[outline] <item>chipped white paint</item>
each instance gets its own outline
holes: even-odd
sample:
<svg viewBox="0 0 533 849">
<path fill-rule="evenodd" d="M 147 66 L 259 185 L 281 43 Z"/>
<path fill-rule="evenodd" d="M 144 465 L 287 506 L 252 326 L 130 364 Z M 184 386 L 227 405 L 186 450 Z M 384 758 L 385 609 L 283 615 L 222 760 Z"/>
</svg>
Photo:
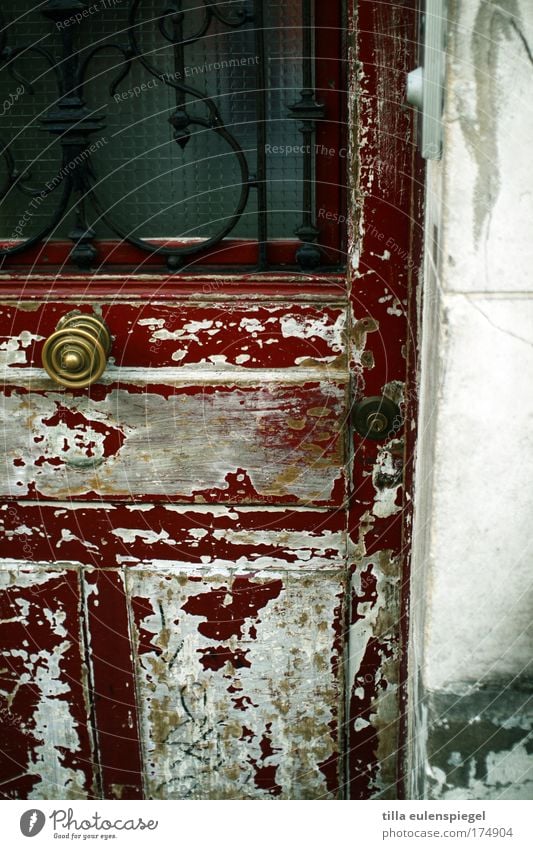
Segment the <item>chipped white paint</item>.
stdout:
<svg viewBox="0 0 533 849">
<path fill-rule="evenodd" d="M 387 313 L 393 316 L 400 317 L 405 315 L 405 309 L 402 305 L 401 301 L 395 298 L 393 305 L 387 308 Z"/>
<path fill-rule="evenodd" d="M 297 551 L 299 562 L 306 562 L 330 551 L 334 551 L 342 563 L 346 553 L 346 534 L 338 532 L 324 531 L 317 533 L 313 533 L 309 531 L 289 531 L 249 530 L 235 531 L 230 529 L 216 530 L 211 533 L 214 539 L 226 540 L 236 545 L 255 546 L 267 545 L 275 548 L 281 554 L 287 555 Z"/>
<path fill-rule="evenodd" d="M 31 587 L 47 583 L 52 578 L 60 576 L 67 570 L 71 570 L 78 571 L 78 564 L 46 561 L 33 561 L 30 566 L 24 560 L 9 558 L 2 558 L 0 561 L 0 587 L 5 587 L 9 586 L 11 582 L 18 587 Z"/>
<path fill-rule="evenodd" d="M 69 686 L 61 670 L 61 663 L 64 653 L 70 648 L 70 643 L 65 640 L 51 652 L 41 651 L 27 658 L 27 669 L 32 682 L 39 689 L 41 697 L 33 718 L 35 724 L 34 735 L 40 742 L 34 747 L 32 770 L 40 776 L 40 780 L 31 791 L 29 799 L 48 799 L 60 796 L 68 798 L 86 798 L 86 792 L 81 781 L 80 773 L 63 765 L 63 759 L 57 755 L 64 749 L 75 754 L 81 748 L 76 724 L 70 712 L 68 701 L 60 697 L 69 692 Z"/>
<path fill-rule="evenodd" d="M 138 657 L 141 718 L 147 768 L 148 792 L 152 797 L 202 799 L 210 798 L 269 799 L 270 794 L 255 783 L 256 768 L 273 767 L 267 786 L 278 785 L 282 793 L 276 798 L 311 799 L 331 797 L 318 765 L 334 753 L 337 742 L 332 739 L 329 724 L 336 721 L 342 690 L 331 669 L 331 629 L 335 610 L 343 593 L 343 573 L 306 577 L 305 582 L 289 573 L 269 574 L 266 580 L 280 579 L 284 585 L 280 593 L 260 608 L 257 615 L 243 621 L 241 638 L 233 637 L 219 641 L 198 632 L 204 618 L 183 611 L 188 598 L 232 584 L 225 578 L 204 578 L 203 583 L 180 581 L 176 576 L 126 571 L 127 595 L 150 600 L 154 613 L 143 618 L 142 629 L 150 635 L 150 649 Z M 217 671 L 202 668 L 201 657 L 219 647 L 228 652 L 226 661 Z M 235 667 L 230 659 L 233 652 L 240 652 L 245 661 Z M 270 740 L 268 752 L 260 746 Z"/>
<path fill-rule="evenodd" d="M 300 419 L 305 410 L 296 394 L 288 394 L 284 387 L 261 388 L 239 391 L 170 395 L 167 399 L 154 392 L 130 393 L 121 389 L 113 389 L 103 402 L 88 397 L 84 405 L 67 394 L 50 393 L 37 401 L 31 396 L 11 395 L 4 403 L 6 454 L 11 457 L 25 457 L 26 466 L 12 468 L 6 482 L 10 493 L 24 495 L 33 479 L 44 496 L 64 498 L 93 491 L 103 495 L 136 493 L 157 495 L 190 494 L 209 488 L 229 490 L 228 474 L 244 469 L 256 491 L 264 496 L 280 495 L 307 502 L 329 499 L 343 465 L 341 423 L 344 417 L 345 399 L 344 386 L 325 382 L 314 403 L 326 404 L 327 415 L 321 419 L 320 430 L 336 440 L 334 452 L 327 458 L 323 446 L 314 444 L 313 418 L 307 436 L 303 433 L 297 446 L 287 445 L 290 418 Z M 61 403 L 82 413 L 87 422 L 70 427 L 64 420 L 53 426 L 44 424 L 56 414 Z M 122 433 L 126 439 L 118 452 L 104 458 L 104 442 L 110 432 Z M 278 434 L 275 442 L 268 436 L 272 432 Z"/>
<path fill-rule="evenodd" d="M 353 578 L 352 589 L 359 597 L 364 595 L 364 588 L 361 583 L 363 574 L 369 565 L 372 565 L 372 574 L 376 580 L 376 599 L 358 604 L 358 613 L 363 617 L 349 627 L 349 669 L 348 678 L 352 682 L 361 666 L 369 640 L 376 634 L 380 632 L 377 626 L 379 618 L 388 614 L 392 617 L 397 617 L 397 589 L 399 582 L 399 567 L 390 558 L 390 553 L 386 551 L 381 551 L 378 556 L 364 558 L 358 568 Z"/>
<path fill-rule="evenodd" d="M 361 558 L 351 581 L 351 592 L 361 600 L 367 595 L 366 574 L 369 566 L 372 577 L 376 582 L 371 601 L 357 601 L 358 620 L 350 626 L 348 633 L 347 670 L 348 693 L 352 689 L 369 645 L 376 642 L 381 645 L 382 666 L 378 673 L 380 680 L 371 681 L 370 689 L 377 693 L 373 698 L 369 718 L 373 727 L 378 733 L 378 771 L 374 780 L 374 791 L 382 798 L 396 798 L 396 753 L 399 742 L 398 715 L 399 709 L 399 664 L 400 650 L 396 640 L 397 624 L 400 607 L 400 585 L 401 563 L 385 549 L 375 555 Z M 357 733 L 362 727 L 355 719 L 353 729 Z M 365 685 L 370 685 L 365 675 Z M 360 693 L 362 688 L 353 688 Z"/>
<path fill-rule="evenodd" d="M 192 528 L 188 530 L 188 535 L 193 538 L 198 540 L 203 538 L 209 534 L 208 530 L 204 528 Z"/>
<path fill-rule="evenodd" d="M 145 543 L 151 544 L 162 541 L 170 545 L 177 545 L 176 541 L 171 538 L 167 531 L 163 530 L 157 533 L 146 528 L 140 529 L 118 528 L 112 528 L 111 533 L 126 543 L 133 543 L 138 539 Z"/>
<path fill-rule="evenodd" d="M 185 349 L 178 349 L 173 352 L 171 356 L 172 360 L 179 362 L 185 358 L 187 354 L 187 350 Z"/>
<path fill-rule="evenodd" d="M 161 318 L 150 317 L 148 318 L 138 319 L 137 323 L 141 326 L 147 326 L 151 329 L 161 328 L 164 327 L 165 319 Z"/>
<path fill-rule="evenodd" d="M 108 366 L 100 379 L 98 384 L 109 385 L 116 383 L 124 385 L 140 386 L 155 383 L 167 386 L 221 384 L 233 384 L 282 383 L 293 384 L 316 381 L 323 379 L 323 369 L 318 365 L 301 366 L 297 369 L 279 368 L 246 368 L 225 364 L 223 368 L 214 369 L 211 365 L 200 362 L 194 366 L 146 368 Z M 49 378 L 44 370 L 39 368 L 20 369 L 13 367 L 9 372 L 9 385 L 21 385 L 33 391 L 57 390 L 58 386 Z M 328 367 L 328 377 L 348 383 L 348 375 L 345 367 L 341 365 L 336 367 Z"/>
<path fill-rule="evenodd" d="M 69 513 L 71 510 L 82 509 L 83 511 L 94 510 L 101 510 L 103 506 L 105 506 L 106 512 L 108 512 L 116 509 L 115 505 L 107 503 L 103 505 L 101 501 L 97 504 L 92 504 L 88 502 L 78 505 L 71 502 L 67 502 Z M 49 502 L 42 500 L 40 504 L 48 506 L 52 504 L 56 506 L 61 504 L 61 502 Z M 65 515 L 65 510 L 60 508 L 55 515 L 59 516 L 61 515 Z M 134 509 L 142 509 L 141 504 Z"/>
<path fill-rule="evenodd" d="M 182 327 L 175 330 L 170 330 L 164 327 L 164 321 L 165 320 L 161 320 L 163 324 L 160 325 L 160 329 L 155 330 L 150 337 L 149 342 L 155 342 L 158 340 L 180 340 L 199 341 L 198 332 L 212 327 L 213 321 L 209 320 L 193 321 L 189 321 Z"/>
<path fill-rule="evenodd" d="M 10 402 L 6 399 L 1 413 L 8 417 L 12 412 L 16 435 L 16 447 L 10 456 L 21 458 L 29 453 L 38 464 L 41 457 L 45 465 L 57 460 L 74 474 L 77 469 L 82 475 L 87 470 L 92 470 L 104 462 L 104 445 L 109 432 L 105 426 L 110 422 L 104 405 L 103 409 L 94 404 L 91 398 L 79 399 L 71 406 L 75 413 L 87 414 L 82 422 L 71 424 L 61 420 L 52 425 L 47 425 L 46 421 L 56 415 L 61 404 L 61 398 L 57 397 L 55 403 L 48 403 L 31 396 L 11 396 L 15 400 L 14 407 L 10 412 Z M 17 481 L 27 477 L 29 467 L 15 467 Z M 126 434 L 133 433 L 134 429 L 127 421 L 119 429 Z M 6 425 L 4 433 L 7 437 L 10 427 Z M 17 493 L 16 483 L 12 492 Z M 24 421 L 24 428 L 19 427 Z"/>
<path fill-rule="evenodd" d="M 148 568 L 155 571 L 164 573 L 170 570 L 174 573 L 178 574 L 202 576 L 208 574 L 231 576 L 237 571 L 241 573 L 250 573 L 267 576 L 272 573 L 276 573 L 290 566 L 295 572 L 329 572 L 333 569 L 343 568 L 344 562 L 341 557 L 337 558 L 314 556 L 308 557 L 308 552 L 304 549 L 303 555 L 300 559 L 298 549 L 290 554 L 294 556 L 288 562 L 287 557 L 278 557 L 271 555 L 245 555 L 228 560 L 217 556 L 201 555 L 199 559 L 201 566 L 200 572 L 190 560 L 180 560 L 174 557 L 165 559 L 145 557 L 142 559 L 133 555 L 117 555 L 116 560 L 121 565 L 127 564 L 132 570 L 142 570 Z"/>
<path fill-rule="evenodd" d="M 39 533 L 39 528 L 31 528 L 24 524 L 18 526 L 12 530 L 5 531 L 6 538 L 10 539 L 14 536 L 31 536 L 35 533 Z"/>
<path fill-rule="evenodd" d="M 331 347 L 333 351 L 343 351 L 345 344 L 343 334 L 346 321 L 346 317 L 345 313 L 340 313 L 333 325 L 327 316 L 311 319 L 305 316 L 300 317 L 290 316 L 282 316 L 280 320 L 282 336 L 286 338 L 293 337 L 312 340 L 316 338 L 324 339 Z"/>
<path fill-rule="evenodd" d="M 0 343 L 0 367 L 5 367 L 15 365 L 21 365 L 27 363 L 27 348 L 35 341 L 42 341 L 44 337 L 33 334 L 27 331 L 23 331 L 16 337 L 11 337 Z"/>
<path fill-rule="evenodd" d="M 192 320 L 188 322 L 184 325 L 184 329 L 187 333 L 191 334 L 191 338 L 199 339 L 197 335 L 200 330 L 204 330 L 213 327 L 213 320 L 203 319 L 205 320 Z"/>
<path fill-rule="evenodd" d="M 252 335 L 255 336 L 259 333 L 265 332 L 265 327 L 263 323 L 258 320 L 254 318 L 244 317 L 246 318 L 242 318 L 239 324 L 239 329 Z M 277 321 L 273 318 L 266 319 L 266 323 L 271 323 Z"/>
<path fill-rule="evenodd" d="M 98 546 L 92 543 L 85 539 L 81 536 L 77 536 L 68 529 L 63 528 L 61 531 L 61 538 L 58 542 L 56 547 L 60 548 L 62 544 L 71 542 L 76 541 L 88 550 L 98 551 Z"/>
<path fill-rule="evenodd" d="M 402 488 L 402 477 L 394 463 L 390 447 L 387 445 L 380 449 L 372 470 L 373 485 L 376 491 L 372 511 L 373 515 L 379 518 L 387 518 L 401 512 L 402 508 L 401 500 L 397 504 L 397 500 Z"/>
<path fill-rule="evenodd" d="M 334 355 L 329 355 L 331 356 L 320 357 L 320 362 L 327 366 L 328 363 L 336 363 L 339 359 Z M 295 359 L 295 365 L 298 366 L 305 363 L 307 366 L 312 358 L 306 357 L 299 357 Z"/>
<path fill-rule="evenodd" d="M 80 740 L 77 722 L 72 715 L 68 698 L 70 686 L 63 668 L 64 659 L 71 646 L 65 626 L 66 614 L 59 608 L 55 610 L 43 609 L 43 615 L 49 626 L 50 632 L 57 641 L 51 649 L 40 648 L 35 639 L 36 633 L 30 629 L 29 615 L 31 607 L 38 602 L 30 602 L 26 599 L 17 599 L 17 593 L 31 586 L 46 584 L 51 579 L 63 574 L 60 570 L 41 571 L 34 567 L 30 570 L 14 573 L 0 568 L 0 589 L 9 593 L 10 600 L 15 601 L 21 613 L 20 621 L 32 636 L 30 646 L 17 649 L 4 648 L 2 653 L 9 665 L 9 656 L 16 656 L 24 662 L 25 672 L 20 675 L 15 690 L 8 701 L 9 709 L 20 686 L 31 683 L 38 697 L 31 721 L 30 731 L 36 742 L 32 750 L 31 759 L 27 765 L 21 764 L 28 774 L 39 778 L 29 794 L 28 799 L 69 798 L 86 798 L 82 773 L 64 765 L 64 751 L 75 753 L 80 752 Z"/>
<path fill-rule="evenodd" d="M 66 619 L 66 614 L 64 610 L 57 609 L 53 611 L 47 608 L 46 607 L 43 611 L 44 616 L 50 624 L 53 630 L 57 636 L 67 637 L 68 633 L 64 627 L 64 623 Z"/>
</svg>

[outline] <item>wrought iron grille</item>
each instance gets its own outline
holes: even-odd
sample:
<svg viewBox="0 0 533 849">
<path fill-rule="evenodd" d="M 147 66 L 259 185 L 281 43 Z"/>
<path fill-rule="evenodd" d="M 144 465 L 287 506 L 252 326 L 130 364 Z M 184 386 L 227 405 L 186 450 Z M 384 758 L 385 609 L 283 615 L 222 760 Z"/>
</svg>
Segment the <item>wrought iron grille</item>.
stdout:
<svg viewBox="0 0 533 849">
<path fill-rule="evenodd" d="M 53 239 L 70 239 L 69 260 L 87 271 L 99 264 L 98 243 L 105 238 L 127 243 L 151 256 L 157 255 L 175 272 L 220 249 L 229 237 L 257 243 L 257 268 L 266 269 L 268 240 L 296 239 L 292 263 L 306 271 L 333 264 L 322 244 L 317 219 L 315 185 L 316 128 L 327 116 L 314 85 L 314 5 L 313 0 L 232 2 L 200 0 L 95 0 L 91 4 L 74 0 L 51 0 L 36 5 L 7 0 L 0 10 L 0 64 L 2 127 L 0 142 L 4 171 L 1 199 L 0 254 L 4 260 Z"/>
</svg>

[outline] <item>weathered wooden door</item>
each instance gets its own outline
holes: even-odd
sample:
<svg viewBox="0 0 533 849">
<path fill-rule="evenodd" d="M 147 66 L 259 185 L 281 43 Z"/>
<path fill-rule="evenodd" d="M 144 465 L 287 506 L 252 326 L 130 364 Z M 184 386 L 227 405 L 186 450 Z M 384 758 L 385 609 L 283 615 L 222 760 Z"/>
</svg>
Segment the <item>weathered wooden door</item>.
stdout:
<svg viewBox="0 0 533 849">
<path fill-rule="evenodd" d="M 411 437 L 408 393 L 413 212 L 411 115 L 404 107 L 404 83 L 415 26 L 414 3 L 270 3 L 144 2 L 87 4 L 69 1 L 32 4 L 10 0 L 2 5 L 3 160 L 1 305 L 4 445 L 0 616 L 1 794 L 6 798 L 146 798 L 325 799 L 393 797 L 400 793 L 402 616 L 408 504 L 401 482 Z M 111 338 L 111 351 L 93 331 L 79 316 L 103 323 Z M 107 366 L 95 381 L 95 362 L 108 354 Z M 386 398 L 378 410 L 365 403 Z"/>
</svg>

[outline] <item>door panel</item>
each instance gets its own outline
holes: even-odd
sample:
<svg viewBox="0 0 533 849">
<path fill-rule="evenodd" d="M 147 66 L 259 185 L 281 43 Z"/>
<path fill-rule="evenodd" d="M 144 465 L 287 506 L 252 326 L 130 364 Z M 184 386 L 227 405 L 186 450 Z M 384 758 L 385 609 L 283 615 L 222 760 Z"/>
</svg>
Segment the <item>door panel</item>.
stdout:
<svg viewBox="0 0 533 849">
<path fill-rule="evenodd" d="M 344 566 L 346 558 L 346 519 L 344 511 L 305 508 L 255 507 L 209 505 L 190 507 L 180 505 L 87 503 L 66 502 L 48 503 L 15 502 L 0 508 L 0 537 L 4 562 L 13 565 L 23 546 L 26 561 L 37 564 L 56 559 L 77 565 L 109 568 L 143 564 L 155 567 L 159 564 L 196 567 L 203 564 L 212 568 L 215 563 L 229 569 L 233 564 L 250 569 L 278 568 L 305 571 L 338 570 Z"/>
<path fill-rule="evenodd" d="M 336 798 L 339 782 L 343 697 L 341 662 L 343 620 L 344 572 L 296 572 L 274 569 L 228 572 L 218 567 L 213 571 L 188 572 L 172 567 L 166 570 L 128 569 L 125 578 L 132 611 L 147 792 L 151 797 L 203 799 Z"/>
<path fill-rule="evenodd" d="M 115 569 L 82 569 L 84 592 L 84 620 L 86 625 L 87 661 L 91 676 L 91 699 L 93 704 L 95 741 L 99 771 L 99 797 L 114 799 L 135 799 L 144 797 L 143 776 L 136 693 L 136 672 L 132 650 L 123 571 Z"/>
<path fill-rule="evenodd" d="M 205 384 L 184 386 L 181 374 L 163 384 L 164 375 L 140 375 L 136 380 L 123 373 L 120 385 L 103 383 L 89 393 L 39 390 L 33 381 L 4 389 L 2 404 L 6 449 L 12 461 L 4 482 L 5 494 L 60 499 L 82 496 L 89 499 L 118 498 L 147 500 L 216 501 L 331 505 L 343 503 L 345 490 L 343 421 L 346 417 L 346 384 L 312 380 L 305 382 L 271 383 L 266 375 L 260 384 L 221 385 L 209 374 Z M 159 381 L 144 384 L 143 378 Z"/>
<path fill-rule="evenodd" d="M 110 363 L 124 367 L 167 367 L 200 366 L 204 369 L 232 369 L 242 372 L 252 369 L 279 369 L 297 366 L 302 369 L 322 365 L 330 369 L 346 368 L 347 341 L 346 336 L 347 304 L 299 303 L 292 300 L 279 303 L 258 302 L 259 294 L 254 300 L 242 298 L 237 301 L 163 303 L 161 286 L 157 303 L 157 294 L 148 302 L 134 303 L 122 302 L 117 295 L 111 302 L 98 302 L 98 310 L 112 333 L 113 341 Z M 0 363 L 11 368 L 29 368 L 40 364 L 45 339 L 53 333 L 60 319 L 74 310 L 91 315 L 95 297 L 91 303 L 85 305 L 81 299 L 73 303 L 28 301 L 16 304 L 0 303 Z M 223 282 L 205 278 L 197 281 L 195 288 L 199 293 L 215 291 Z M 251 289 L 260 287 L 260 280 L 248 283 Z M 117 290 L 125 285 L 125 280 L 117 279 Z M 91 287 L 84 295 L 90 297 Z"/>
<path fill-rule="evenodd" d="M 3 798 L 26 798 L 39 799 L 56 798 L 79 799 L 98 795 L 94 748 L 91 736 L 91 711 L 83 632 L 82 594 L 79 569 L 60 565 L 29 566 L 25 561 L 0 566 L 0 715 L 3 728 L 0 764 Z M 10 506 L 11 516 L 15 517 L 18 538 L 25 533 L 15 508 Z"/>
<path fill-rule="evenodd" d="M 26 581 L 39 587 L 40 575 L 53 568 L 45 559 L 68 560 L 67 574 L 81 575 L 82 599 L 78 613 L 84 620 L 84 634 L 78 635 L 80 657 L 87 648 L 89 696 L 93 705 L 100 792 L 106 798 L 335 798 L 343 781 L 342 748 L 344 697 L 343 649 L 346 543 L 344 511 L 304 508 L 109 504 L 16 502 L 0 510 L 0 531 L 5 567 L 17 568 L 10 558 L 24 544 Z"/>
<path fill-rule="evenodd" d="M 41 363 L 42 346 L 61 318 L 73 311 L 72 303 L 35 303 L 23 306 L 2 305 L 6 328 L 11 330 L 2 343 L 9 385 L 4 387 L 2 407 L 6 448 L 12 463 L 3 481 L 4 493 L 21 498 L 120 498 L 129 499 L 337 505 L 345 500 L 345 436 L 343 432 L 347 411 L 346 305 L 237 303 L 156 305 L 96 304 L 113 336 L 112 360 L 100 382 L 88 390 L 60 391 L 36 365 Z"/>
</svg>

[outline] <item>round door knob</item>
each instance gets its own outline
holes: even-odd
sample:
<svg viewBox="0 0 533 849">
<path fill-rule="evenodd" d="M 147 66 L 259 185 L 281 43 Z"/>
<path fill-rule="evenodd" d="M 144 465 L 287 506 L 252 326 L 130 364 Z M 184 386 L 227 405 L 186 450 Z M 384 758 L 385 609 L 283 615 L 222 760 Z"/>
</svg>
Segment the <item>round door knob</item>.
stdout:
<svg viewBox="0 0 533 849">
<path fill-rule="evenodd" d="M 400 427 L 402 423 L 401 411 L 397 404 L 385 396 L 372 396 L 362 399 L 355 407 L 353 413 L 353 424 L 356 431 L 363 437 L 375 440 L 390 438 Z"/>
<path fill-rule="evenodd" d="M 54 381 L 68 388 L 84 388 L 98 380 L 104 371 L 111 348 L 111 337 L 105 323 L 98 317 L 93 315 L 71 314 L 60 320 L 55 331 L 47 340 L 43 348 L 42 361 L 44 369 Z"/>
</svg>

